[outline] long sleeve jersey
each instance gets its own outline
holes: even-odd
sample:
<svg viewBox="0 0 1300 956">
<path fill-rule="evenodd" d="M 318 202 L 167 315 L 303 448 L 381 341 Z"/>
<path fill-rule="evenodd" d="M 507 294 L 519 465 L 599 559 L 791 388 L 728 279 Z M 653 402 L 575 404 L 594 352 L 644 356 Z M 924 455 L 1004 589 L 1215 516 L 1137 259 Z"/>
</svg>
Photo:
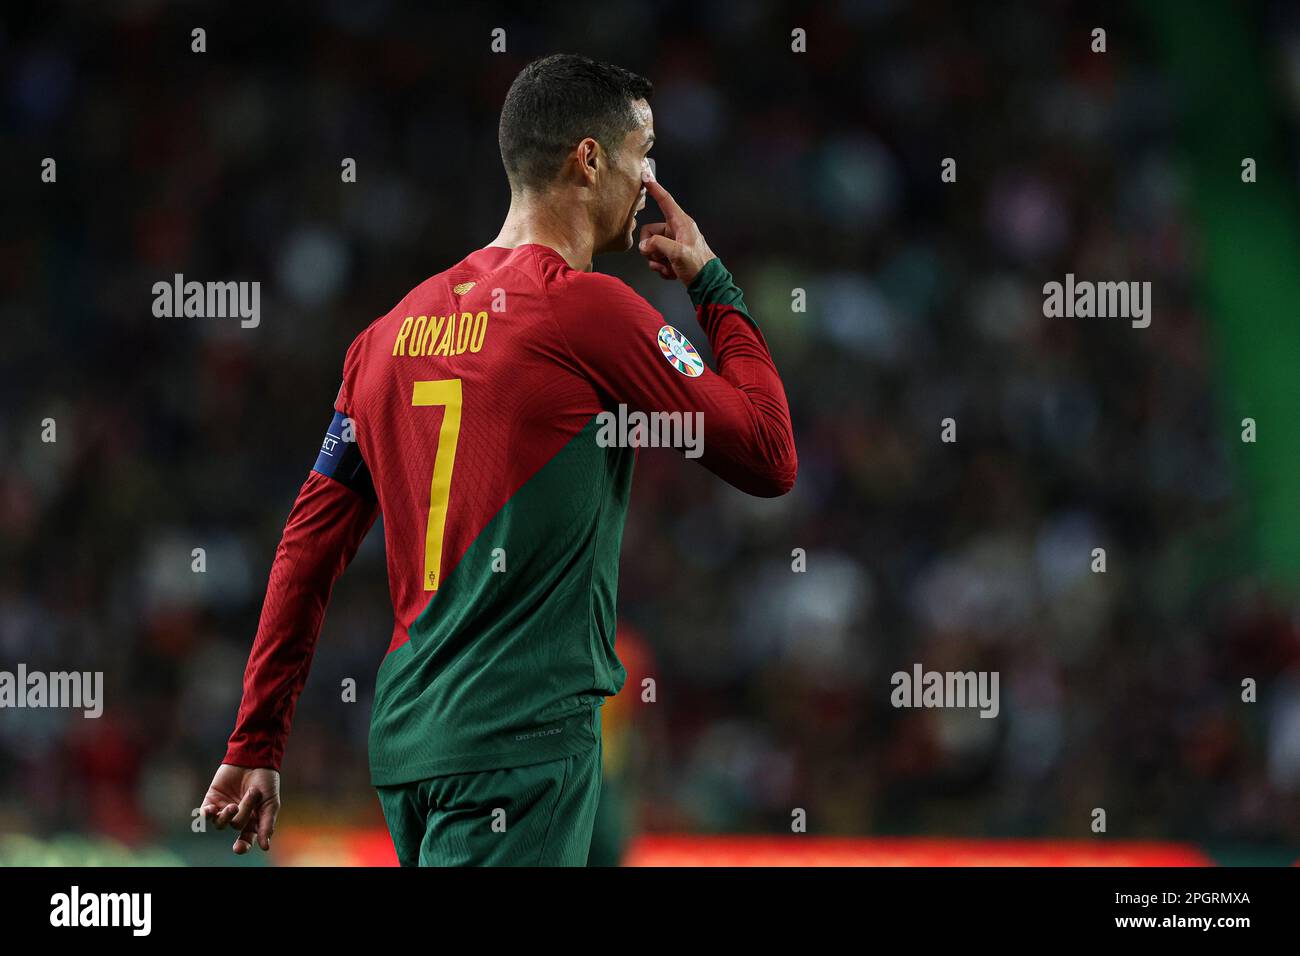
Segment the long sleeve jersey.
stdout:
<svg viewBox="0 0 1300 956">
<path fill-rule="evenodd" d="M 701 464 L 753 496 L 777 496 L 794 486 L 797 462 L 787 398 L 770 353 L 730 273 L 714 258 L 687 289 L 717 362 L 715 374 L 679 330 L 621 280 L 574 269 L 549 247 L 530 243 L 514 248 L 488 246 L 421 284 L 355 339 L 345 358 L 342 383 L 319 458 L 293 505 L 276 555 L 244 682 L 244 695 L 224 762 L 278 770 L 297 698 L 303 687 L 331 589 L 381 511 L 395 623 L 377 677 L 370 732 L 371 782 L 380 787 L 438 775 L 517 766 L 564 757 L 596 744 L 600 703 L 620 690 L 626 674 L 615 652 L 616 573 L 638 441 L 610 441 L 610 422 L 643 416 L 665 422 L 676 412 L 703 423 Z"/>
</svg>

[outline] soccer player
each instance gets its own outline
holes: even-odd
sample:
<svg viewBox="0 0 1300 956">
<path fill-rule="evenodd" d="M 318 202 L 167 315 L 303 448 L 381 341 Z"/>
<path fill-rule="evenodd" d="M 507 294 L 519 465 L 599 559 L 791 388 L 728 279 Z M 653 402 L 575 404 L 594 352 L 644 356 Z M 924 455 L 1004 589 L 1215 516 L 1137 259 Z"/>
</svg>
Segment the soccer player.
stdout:
<svg viewBox="0 0 1300 956">
<path fill-rule="evenodd" d="M 628 71 L 578 56 L 556 55 L 530 63 L 513 81 L 500 117 L 499 144 L 511 191 L 509 214 L 494 241 L 422 283 L 356 337 L 344 360 L 342 382 L 320 455 L 294 503 L 275 556 L 235 726 L 225 755 L 200 808 L 205 817 L 236 830 L 235 853 L 269 845 L 280 803 L 278 773 L 295 703 L 303 687 L 330 592 L 379 513 L 383 514 L 394 627 L 377 679 L 369 739 L 371 773 L 401 865 L 585 865 L 601 786 L 601 706 L 626 680 L 615 650 L 615 598 L 619 555 L 636 450 L 598 438 L 601 412 L 703 414 L 702 465 L 747 494 L 778 497 L 792 488 L 798 467 L 786 395 L 767 347 L 730 275 L 692 220 L 655 178 L 647 157 L 654 140 L 649 81 Z M 666 221 L 642 227 L 638 247 L 653 272 L 684 284 L 717 360 L 715 374 L 681 333 L 621 280 L 591 271 L 594 255 L 630 249 L 648 192 Z"/>
</svg>

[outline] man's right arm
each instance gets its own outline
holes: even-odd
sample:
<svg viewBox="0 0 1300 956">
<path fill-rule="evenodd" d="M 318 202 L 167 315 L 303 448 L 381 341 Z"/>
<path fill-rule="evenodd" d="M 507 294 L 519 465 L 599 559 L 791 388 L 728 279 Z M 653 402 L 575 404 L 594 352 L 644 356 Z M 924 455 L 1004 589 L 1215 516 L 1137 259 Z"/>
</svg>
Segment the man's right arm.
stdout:
<svg viewBox="0 0 1300 956">
<path fill-rule="evenodd" d="M 786 393 L 765 341 L 730 274 L 708 248 L 695 225 L 655 181 L 647 181 L 647 189 L 664 211 L 668 222 L 645 226 L 641 248 L 655 272 L 684 281 L 718 365 L 716 374 L 684 344 L 658 311 L 619 279 L 601 274 L 570 275 L 570 286 L 551 300 L 562 336 L 581 370 L 602 392 L 634 411 L 700 414 L 703 427 L 701 463 L 738 489 L 763 498 L 786 494 L 793 486 L 797 472 L 797 457 Z"/>
</svg>

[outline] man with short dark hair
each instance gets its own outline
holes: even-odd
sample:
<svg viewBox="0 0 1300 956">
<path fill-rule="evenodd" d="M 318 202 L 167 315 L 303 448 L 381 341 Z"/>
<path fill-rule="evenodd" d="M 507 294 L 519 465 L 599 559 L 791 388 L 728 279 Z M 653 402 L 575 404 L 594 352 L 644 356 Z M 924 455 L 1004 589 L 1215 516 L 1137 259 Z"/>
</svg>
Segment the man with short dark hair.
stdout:
<svg viewBox="0 0 1300 956">
<path fill-rule="evenodd" d="M 378 675 L 370 732 L 371 773 L 402 865 L 585 865 L 601 780 L 601 704 L 622 687 L 626 674 L 615 653 L 615 596 L 621 539 L 638 439 L 601 441 L 597 422 L 616 410 L 624 421 L 696 416 L 703 422 L 702 464 L 738 488 L 759 497 L 785 494 L 794 484 L 797 462 L 786 396 L 770 354 L 738 290 L 694 223 L 655 179 L 648 155 L 654 140 L 650 82 L 626 70 L 578 56 L 556 55 L 527 65 L 512 84 L 502 112 L 498 141 L 512 192 L 508 215 L 495 241 L 419 285 L 352 342 L 325 442 L 289 517 L 273 565 L 234 733 L 200 810 L 239 833 L 233 850 L 268 849 L 279 804 L 279 764 L 332 587 L 382 510 L 395 621 L 390 644 Z M 630 248 L 647 192 L 661 207 L 666 221 L 642 227 L 639 248 L 652 271 L 684 283 L 717 359 L 714 374 L 685 337 L 623 282 L 589 270 L 595 254 Z"/>
</svg>

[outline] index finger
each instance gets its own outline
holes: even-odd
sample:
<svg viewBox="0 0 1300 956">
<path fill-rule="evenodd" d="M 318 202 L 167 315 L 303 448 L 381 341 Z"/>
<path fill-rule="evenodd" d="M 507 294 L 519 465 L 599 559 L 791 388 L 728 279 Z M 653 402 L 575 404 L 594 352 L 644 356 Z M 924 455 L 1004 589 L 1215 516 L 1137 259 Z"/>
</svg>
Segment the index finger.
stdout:
<svg viewBox="0 0 1300 956">
<path fill-rule="evenodd" d="M 261 794 L 255 790 L 249 790 L 243 797 L 238 805 L 237 812 L 229 821 L 233 828 L 243 830 L 247 825 L 255 809 L 261 801 Z"/>
<path fill-rule="evenodd" d="M 645 179 L 645 187 L 649 195 L 653 197 L 663 213 L 668 224 L 675 227 L 688 217 L 667 190 L 654 178 Z"/>
</svg>

